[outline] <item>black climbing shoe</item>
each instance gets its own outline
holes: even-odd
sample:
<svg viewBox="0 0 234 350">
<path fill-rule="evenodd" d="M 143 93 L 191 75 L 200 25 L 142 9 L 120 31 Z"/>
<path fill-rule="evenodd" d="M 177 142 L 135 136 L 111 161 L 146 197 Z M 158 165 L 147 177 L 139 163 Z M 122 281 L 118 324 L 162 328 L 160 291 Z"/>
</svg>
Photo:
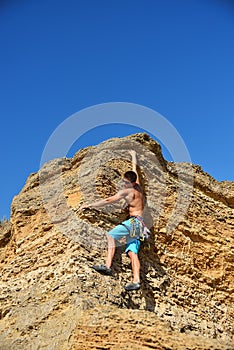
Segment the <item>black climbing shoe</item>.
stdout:
<svg viewBox="0 0 234 350">
<path fill-rule="evenodd" d="M 131 291 L 140 289 L 140 283 L 131 283 L 129 284 L 124 287 L 126 291 Z"/>
<path fill-rule="evenodd" d="M 109 268 L 108 268 L 104 265 L 94 265 L 93 268 L 98 272 L 104 275 L 110 275 L 112 274 L 112 270 Z"/>
</svg>

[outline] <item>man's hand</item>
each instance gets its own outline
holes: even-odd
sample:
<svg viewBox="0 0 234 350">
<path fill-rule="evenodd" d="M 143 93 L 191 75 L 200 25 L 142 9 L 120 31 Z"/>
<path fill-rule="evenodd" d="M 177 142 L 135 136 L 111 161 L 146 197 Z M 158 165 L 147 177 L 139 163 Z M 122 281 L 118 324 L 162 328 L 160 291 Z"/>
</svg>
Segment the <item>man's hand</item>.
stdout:
<svg viewBox="0 0 234 350">
<path fill-rule="evenodd" d="M 88 208 L 90 207 L 86 204 L 82 204 L 80 208 L 79 209 L 80 212 L 82 210 Z"/>
</svg>

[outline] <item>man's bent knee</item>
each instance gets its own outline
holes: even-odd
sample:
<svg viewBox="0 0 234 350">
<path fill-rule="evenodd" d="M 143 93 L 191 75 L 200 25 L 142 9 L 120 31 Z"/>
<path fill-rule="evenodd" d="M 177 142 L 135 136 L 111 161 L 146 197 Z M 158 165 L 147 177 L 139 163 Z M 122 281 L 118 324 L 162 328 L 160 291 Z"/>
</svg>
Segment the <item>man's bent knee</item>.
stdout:
<svg viewBox="0 0 234 350">
<path fill-rule="evenodd" d="M 128 251 L 127 254 L 128 257 L 132 258 L 136 258 L 137 257 L 138 259 L 138 254 L 132 251 Z"/>
</svg>

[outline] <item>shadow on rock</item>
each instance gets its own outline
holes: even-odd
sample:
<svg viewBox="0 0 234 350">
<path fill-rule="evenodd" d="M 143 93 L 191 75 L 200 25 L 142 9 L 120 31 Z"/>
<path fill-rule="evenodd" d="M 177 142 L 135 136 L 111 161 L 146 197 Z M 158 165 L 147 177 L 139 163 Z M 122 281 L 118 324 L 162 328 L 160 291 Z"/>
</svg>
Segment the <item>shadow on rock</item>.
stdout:
<svg viewBox="0 0 234 350">
<path fill-rule="evenodd" d="M 156 304 L 157 298 L 160 294 L 164 294 L 170 284 L 170 280 L 165 270 L 162 266 L 159 259 L 155 246 L 154 237 L 153 232 L 148 242 L 143 243 L 140 250 L 139 257 L 141 265 L 141 289 L 137 291 L 130 291 L 132 292 L 123 291 L 121 294 L 122 298 L 122 307 L 132 309 L 144 309 L 153 312 L 155 311 Z"/>
</svg>

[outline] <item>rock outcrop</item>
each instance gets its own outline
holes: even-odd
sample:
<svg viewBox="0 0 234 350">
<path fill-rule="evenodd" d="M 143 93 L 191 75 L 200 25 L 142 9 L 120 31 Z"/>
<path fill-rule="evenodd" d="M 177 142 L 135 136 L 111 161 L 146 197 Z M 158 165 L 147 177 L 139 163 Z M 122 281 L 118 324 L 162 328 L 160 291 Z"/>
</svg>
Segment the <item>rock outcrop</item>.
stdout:
<svg viewBox="0 0 234 350">
<path fill-rule="evenodd" d="M 146 134 L 137 134 L 121 139 L 111 139 L 95 147 L 79 150 L 72 159 L 56 159 L 44 165 L 39 172 L 30 175 L 21 193 L 13 199 L 10 223 L 0 229 L 1 306 L 0 311 L 0 350 L 72 349 L 234 349 L 234 309 L 233 305 L 234 277 L 234 183 L 217 181 L 199 167 L 191 164 L 167 162 L 162 155 L 160 145 Z M 101 276 L 92 269 L 93 264 L 104 261 L 106 246 L 105 232 L 125 218 L 127 213 L 124 203 L 97 210 L 92 208 L 79 211 L 80 204 L 111 195 L 121 187 L 121 176 L 131 168 L 130 156 L 127 151 L 132 148 L 138 151 L 139 171 L 147 203 L 144 215 L 151 232 L 149 244 L 143 244 L 140 252 L 142 289 L 129 293 L 122 288 L 131 278 L 131 267 L 122 245 L 118 245 L 113 267 L 113 276 Z"/>
</svg>

